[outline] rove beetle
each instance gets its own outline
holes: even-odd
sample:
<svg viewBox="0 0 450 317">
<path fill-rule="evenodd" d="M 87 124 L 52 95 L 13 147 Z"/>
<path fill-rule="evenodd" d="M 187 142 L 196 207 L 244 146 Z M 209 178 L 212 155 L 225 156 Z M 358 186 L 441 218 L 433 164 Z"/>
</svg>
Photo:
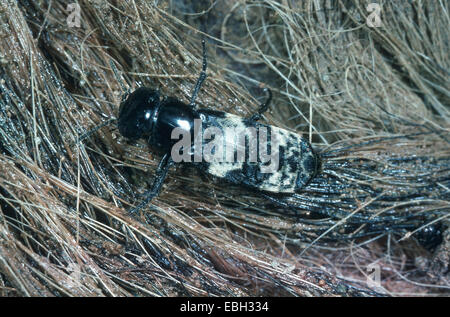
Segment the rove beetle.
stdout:
<svg viewBox="0 0 450 317">
<path fill-rule="evenodd" d="M 173 159 L 172 150 L 177 141 L 172 138 L 172 134 L 175 128 L 190 135 L 195 135 L 195 121 L 200 122 L 202 132 L 209 128 L 216 128 L 230 132 L 225 133 L 225 141 L 232 144 L 237 142 L 233 131 L 240 131 L 250 128 L 258 130 L 266 129 L 266 137 L 275 135 L 278 142 L 277 161 L 276 169 L 269 172 L 263 172 L 263 167 L 267 165 L 259 161 L 250 160 L 250 153 L 245 154 L 236 162 L 236 153 L 231 154 L 235 161 L 209 161 L 204 160 L 196 161 L 190 163 L 209 174 L 238 185 L 243 185 L 261 191 L 276 193 L 295 193 L 305 186 L 316 174 L 319 162 L 318 158 L 307 141 L 299 135 L 290 131 L 269 125 L 261 124 L 257 122 L 268 108 L 272 97 L 271 91 L 267 89 L 268 97 L 264 103 L 260 105 L 258 112 L 246 118 L 219 111 L 196 108 L 195 101 L 199 91 L 206 77 L 207 61 L 205 40 L 202 40 L 203 56 L 202 70 L 196 83 L 189 105 L 173 97 L 161 96 L 159 91 L 146 87 L 141 87 L 123 98 L 119 109 L 118 124 L 119 131 L 124 137 L 134 140 L 145 138 L 151 147 L 162 152 L 163 156 L 157 168 L 154 182 L 152 188 L 145 193 L 145 197 L 141 203 L 130 211 L 135 212 L 149 203 L 154 197 L 158 195 L 170 167 L 177 163 Z M 258 146 L 255 153 L 261 152 L 260 146 L 263 141 L 259 138 L 252 138 L 247 134 L 241 149 L 248 150 L 251 144 Z M 193 158 L 195 147 L 203 149 L 207 144 L 203 139 L 198 145 L 191 141 L 190 148 L 188 154 Z M 273 153 L 275 149 L 273 138 L 264 143 Z M 218 153 L 221 148 L 214 148 L 211 153 Z M 97 130 L 109 122 L 95 128 Z"/>
</svg>

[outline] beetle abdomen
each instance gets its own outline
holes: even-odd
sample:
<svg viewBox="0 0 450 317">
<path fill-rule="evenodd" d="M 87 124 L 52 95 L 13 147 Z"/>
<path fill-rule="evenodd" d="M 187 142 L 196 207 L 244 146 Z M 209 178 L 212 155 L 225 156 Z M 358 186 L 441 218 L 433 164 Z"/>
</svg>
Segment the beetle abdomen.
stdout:
<svg viewBox="0 0 450 317">
<path fill-rule="evenodd" d="M 201 165 L 206 172 L 217 177 L 225 179 L 235 184 L 244 185 L 264 191 L 282 193 L 293 193 L 305 186 L 316 173 L 318 163 L 316 155 L 307 141 L 299 135 L 284 129 L 247 120 L 238 116 L 222 112 L 207 110 L 199 110 L 202 126 L 202 131 L 206 134 L 202 141 L 203 155 Z M 207 159 L 207 153 L 216 155 L 215 159 Z M 211 147 L 212 143 L 216 144 L 215 148 Z M 207 130 L 213 130 L 214 134 Z M 218 136 L 220 130 L 222 135 Z"/>
</svg>

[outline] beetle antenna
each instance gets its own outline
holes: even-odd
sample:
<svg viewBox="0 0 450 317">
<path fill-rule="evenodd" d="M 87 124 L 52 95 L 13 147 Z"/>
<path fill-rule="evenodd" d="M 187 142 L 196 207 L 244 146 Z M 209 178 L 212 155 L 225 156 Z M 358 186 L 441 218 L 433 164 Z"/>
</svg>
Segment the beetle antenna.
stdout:
<svg viewBox="0 0 450 317">
<path fill-rule="evenodd" d="M 104 122 L 91 129 L 85 133 L 78 137 L 78 143 L 80 143 L 85 139 L 89 137 L 99 130 L 105 126 L 109 125 L 117 120 L 118 119 L 112 118 Z"/>
<path fill-rule="evenodd" d="M 118 73 L 118 72 L 117 68 L 112 60 L 110 60 L 110 65 L 112 70 L 113 70 L 115 77 L 121 88 L 123 94 L 127 93 L 127 89 L 125 87 L 124 82 L 120 77 Z"/>
<path fill-rule="evenodd" d="M 119 73 L 116 66 L 115 65 L 111 59 L 110 61 L 110 65 L 112 70 L 113 70 L 115 77 L 121 88 L 122 92 L 121 104 L 123 102 L 124 102 L 130 93 L 130 89 L 127 89 L 124 84 L 124 82 L 119 75 Z"/>
<path fill-rule="evenodd" d="M 118 119 L 112 118 L 100 124 L 78 137 L 78 144 L 82 142 L 85 139 L 89 137 L 99 130 L 105 126 L 109 125 L 117 120 Z M 129 93 L 124 84 L 124 82 L 120 77 L 117 68 L 111 58 L 110 62 L 111 70 L 112 68 L 115 77 L 121 88 L 123 94 L 122 101 L 127 97 Z"/>
</svg>

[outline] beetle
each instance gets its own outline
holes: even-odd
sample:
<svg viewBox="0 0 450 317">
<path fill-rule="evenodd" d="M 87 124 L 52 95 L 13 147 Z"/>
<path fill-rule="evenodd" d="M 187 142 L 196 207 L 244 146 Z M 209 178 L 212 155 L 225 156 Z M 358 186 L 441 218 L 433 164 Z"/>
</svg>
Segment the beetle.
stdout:
<svg viewBox="0 0 450 317">
<path fill-rule="evenodd" d="M 199 121 L 202 126 L 199 132 L 205 132 L 210 128 L 229 131 L 224 135 L 228 143 L 236 142 L 232 131 L 241 131 L 247 128 L 252 128 L 258 131 L 266 130 L 266 136 L 276 136 L 278 143 L 278 164 L 272 172 L 265 172 L 261 171 L 267 164 L 251 159 L 250 153 L 244 154 L 239 161 L 204 160 L 191 162 L 194 166 L 214 176 L 232 183 L 248 187 L 265 192 L 280 193 L 295 193 L 304 187 L 316 174 L 319 162 L 318 158 L 308 141 L 296 133 L 270 125 L 262 124 L 258 122 L 262 115 L 269 107 L 272 97 L 271 91 L 267 89 L 268 97 L 264 103 L 259 106 L 258 112 L 246 118 L 224 112 L 207 109 L 197 109 L 195 101 L 199 91 L 206 77 L 207 62 L 205 41 L 202 39 L 203 55 L 202 69 L 195 86 L 189 104 L 183 102 L 173 97 L 161 96 L 160 91 L 145 87 L 140 87 L 130 94 L 125 95 L 120 105 L 117 123 L 118 129 L 122 136 L 131 140 L 146 139 L 151 147 L 162 153 L 162 158 L 158 165 L 153 185 L 145 194 L 142 202 L 129 212 L 135 212 L 150 202 L 159 192 L 170 168 L 177 163 L 173 157 L 173 149 L 177 142 L 172 136 L 175 129 L 195 137 L 195 123 Z M 256 153 L 261 153 L 261 139 L 246 135 L 241 147 L 244 151 L 249 148 L 251 144 L 256 145 Z M 196 154 L 194 150 L 203 149 L 209 144 L 202 139 L 200 143 L 190 142 L 190 149 L 182 148 L 192 157 Z M 270 141 L 266 139 L 266 148 L 273 152 L 275 143 L 272 137 Z M 219 152 L 221 143 L 215 143 L 216 147 L 212 150 L 213 154 Z M 237 153 L 230 156 L 236 158 Z"/>
</svg>

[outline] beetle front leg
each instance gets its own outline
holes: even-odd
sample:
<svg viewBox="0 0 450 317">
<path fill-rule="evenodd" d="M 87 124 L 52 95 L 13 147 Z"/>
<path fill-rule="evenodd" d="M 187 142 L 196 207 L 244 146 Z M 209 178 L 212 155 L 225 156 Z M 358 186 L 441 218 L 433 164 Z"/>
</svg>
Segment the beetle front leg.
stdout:
<svg viewBox="0 0 450 317">
<path fill-rule="evenodd" d="M 130 213 L 134 214 L 150 203 L 152 199 L 158 195 L 161 189 L 165 179 L 171 166 L 175 164 L 170 155 L 170 153 L 166 153 L 161 160 L 156 171 L 155 179 L 151 189 L 144 194 L 144 198 L 142 202 L 137 206 L 131 209 Z"/>
</svg>

